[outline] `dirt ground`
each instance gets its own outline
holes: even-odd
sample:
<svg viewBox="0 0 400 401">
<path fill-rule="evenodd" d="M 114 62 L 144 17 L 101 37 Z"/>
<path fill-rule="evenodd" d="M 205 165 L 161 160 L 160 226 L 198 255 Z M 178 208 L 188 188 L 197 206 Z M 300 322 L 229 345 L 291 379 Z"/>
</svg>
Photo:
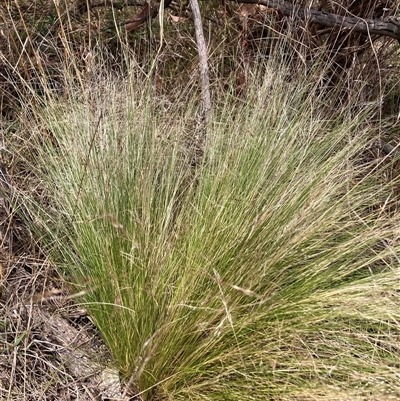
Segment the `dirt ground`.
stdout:
<svg viewBox="0 0 400 401">
<path fill-rule="evenodd" d="M 26 401 L 53 400 L 61 401 L 82 400 L 124 400 L 135 399 L 130 397 L 127 390 L 122 389 L 118 374 L 110 365 L 110 356 L 102 340 L 84 309 L 80 307 L 73 295 L 69 294 L 66 286 L 45 256 L 41 253 L 28 228 L 14 212 L 4 197 L 0 195 L 0 380 L 0 400 Z M 0 194 L 8 192 L 11 182 L 3 166 L 0 166 Z"/>
</svg>

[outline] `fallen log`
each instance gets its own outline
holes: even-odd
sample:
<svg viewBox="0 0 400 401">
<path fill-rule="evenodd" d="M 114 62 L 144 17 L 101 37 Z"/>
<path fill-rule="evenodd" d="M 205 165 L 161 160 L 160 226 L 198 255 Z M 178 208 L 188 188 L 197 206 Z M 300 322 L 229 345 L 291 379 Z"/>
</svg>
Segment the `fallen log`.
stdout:
<svg viewBox="0 0 400 401">
<path fill-rule="evenodd" d="M 236 3 L 262 5 L 276 10 L 284 16 L 295 16 L 303 20 L 319 24 L 323 26 L 348 30 L 369 35 L 376 35 L 392 37 L 396 39 L 400 42 L 400 19 L 395 17 L 390 17 L 384 20 L 380 19 L 368 19 L 355 16 L 342 16 L 321 10 L 321 11 L 310 8 L 302 8 L 291 3 L 285 0 L 230 0 Z"/>
</svg>

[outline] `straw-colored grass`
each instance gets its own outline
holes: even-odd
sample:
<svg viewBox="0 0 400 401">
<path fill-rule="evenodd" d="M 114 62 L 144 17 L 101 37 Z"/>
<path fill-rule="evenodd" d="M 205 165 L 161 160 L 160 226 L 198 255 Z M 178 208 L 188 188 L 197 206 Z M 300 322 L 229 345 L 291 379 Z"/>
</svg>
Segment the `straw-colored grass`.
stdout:
<svg viewBox="0 0 400 401">
<path fill-rule="evenodd" d="M 66 100 L 49 99 L 39 116 L 51 135 L 37 142 L 37 174 L 43 181 L 43 203 L 26 205 L 37 222 L 37 230 L 57 266 L 76 291 L 87 291 L 82 300 L 112 352 L 115 365 L 143 400 L 329 400 L 386 399 L 400 397 L 399 361 L 399 274 L 396 235 L 396 216 L 389 222 L 384 206 L 391 191 L 374 172 L 381 168 L 362 165 L 358 158 L 369 137 L 366 127 L 367 111 L 354 116 L 344 110 L 340 117 L 330 117 L 325 104 L 332 103 L 303 81 L 289 80 L 283 68 L 267 66 L 262 85 L 249 94 L 241 106 L 226 94 L 225 105 L 214 111 L 214 118 L 206 132 L 195 128 L 196 100 L 165 110 L 133 81 L 119 81 L 112 77 L 80 93 L 71 91 Z"/>
</svg>

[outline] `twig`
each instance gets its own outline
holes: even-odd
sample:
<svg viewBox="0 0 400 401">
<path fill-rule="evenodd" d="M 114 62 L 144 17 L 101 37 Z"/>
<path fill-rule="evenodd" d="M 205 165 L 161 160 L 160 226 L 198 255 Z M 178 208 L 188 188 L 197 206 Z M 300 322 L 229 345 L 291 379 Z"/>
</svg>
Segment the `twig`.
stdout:
<svg viewBox="0 0 400 401">
<path fill-rule="evenodd" d="M 200 69 L 201 85 L 202 99 L 204 110 L 204 120 L 206 127 L 210 120 L 212 111 L 211 98 L 209 78 L 209 74 L 208 61 L 207 51 L 201 18 L 200 10 L 198 0 L 190 0 L 190 4 L 193 14 L 195 29 L 197 46 L 199 57 L 199 65 Z"/>
</svg>

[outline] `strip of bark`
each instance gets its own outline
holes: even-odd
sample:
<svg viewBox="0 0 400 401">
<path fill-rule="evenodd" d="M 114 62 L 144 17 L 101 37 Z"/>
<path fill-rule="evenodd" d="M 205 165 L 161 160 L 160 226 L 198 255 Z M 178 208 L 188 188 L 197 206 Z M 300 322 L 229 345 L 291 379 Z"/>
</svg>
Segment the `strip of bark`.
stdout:
<svg viewBox="0 0 400 401">
<path fill-rule="evenodd" d="M 196 37 L 198 53 L 199 55 L 199 62 L 201 81 L 202 100 L 204 109 L 204 113 L 205 125 L 207 126 L 210 120 L 212 110 L 211 101 L 211 97 L 209 79 L 209 73 L 208 62 L 207 49 L 202 25 L 199 5 L 197 0 L 190 0 L 190 5 L 193 13 Z"/>
<path fill-rule="evenodd" d="M 361 33 L 367 34 L 373 34 L 395 38 L 400 42 L 400 22 L 395 19 L 391 20 L 372 19 L 368 19 L 352 16 L 342 16 L 323 11 L 316 10 L 309 8 L 302 8 L 284 0 L 230 0 L 234 2 L 246 4 L 256 4 L 275 9 L 284 16 L 296 16 L 303 20 L 305 20 L 325 26 L 350 30 Z"/>
<path fill-rule="evenodd" d="M 148 3 L 144 1 L 142 10 L 131 19 L 123 22 L 118 25 L 121 26 L 125 26 L 128 31 L 133 31 L 138 29 L 146 22 L 150 19 L 154 18 L 158 15 L 159 11 L 159 5 L 154 6 L 150 8 Z M 164 0 L 164 9 L 168 8 L 171 4 L 173 0 Z M 101 29 L 104 31 L 115 28 L 115 25 Z M 130 5 L 136 5 L 132 1 Z M 103 5 L 103 2 L 98 4 Z"/>
</svg>

